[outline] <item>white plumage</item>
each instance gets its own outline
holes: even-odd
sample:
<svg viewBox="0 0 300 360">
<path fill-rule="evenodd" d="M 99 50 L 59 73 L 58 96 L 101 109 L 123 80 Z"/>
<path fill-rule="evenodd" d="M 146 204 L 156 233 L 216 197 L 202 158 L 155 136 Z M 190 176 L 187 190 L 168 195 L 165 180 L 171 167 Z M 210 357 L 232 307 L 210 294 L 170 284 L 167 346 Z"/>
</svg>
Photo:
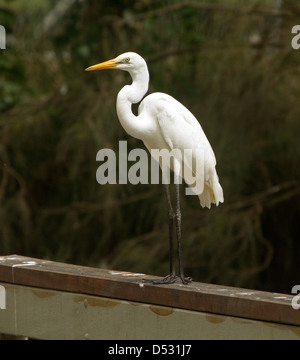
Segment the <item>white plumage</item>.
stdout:
<svg viewBox="0 0 300 360">
<path fill-rule="evenodd" d="M 198 121 L 189 110 L 171 96 L 163 93 L 153 93 L 145 98 L 138 109 L 143 121 L 144 116 L 151 118 L 154 125 L 153 130 L 141 138 L 148 150 L 165 148 L 169 150 L 178 149 L 182 150 L 189 149 L 195 150 L 202 149 L 204 153 L 204 180 L 202 172 L 197 174 L 198 182 L 203 183 L 202 192 L 197 194 L 199 197 L 201 206 L 210 208 L 212 203 L 218 204 L 223 201 L 223 191 L 220 185 L 215 167 L 216 165 L 216 158 L 208 140 Z M 196 176 L 195 157 L 185 159 L 193 163 L 184 164 L 193 170 L 193 175 Z M 192 152 L 194 157 L 196 152 Z"/>
<path fill-rule="evenodd" d="M 192 172 L 202 186 L 197 194 L 200 200 L 201 206 L 210 208 L 212 203 L 217 205 L 224 201 L 222 188 L 220 184 L 216 170 L 216 159 L 211 146 L 205 134 L 198 121 L 188 109 L 172 97 L 166 94 L 157 92 L 149 95 L 142 100 L 148 90 L 149 76 L 147 65 L 144 59 L 138 54 L 131 52 L 127 52 L 111 60 L 90 67 L 85 70 L 99 70 L 109 68 L 125 70 L 129 72 L 132 78 L 132 84 L 124 86 L 120 91 L 117 97 L 117 111 L 120 122 L 123 127 L 128 134 L 143 141 L 148 150 L 155 149 L 166 149 L 170 151 L 174 149 L 178 149 L 182 151 L 189 149 L 193 150 L 193 157 L 188 159 L 184 158 L 185 164 Z M 194 156 L 198 148 L 203 152 L 203 171 L 196 173 L 195 158 Z M 177 178 L 181 175 L 182 160 L 175 158 L 172 168 Z M 141 102 L 138 109 L 138 116 L 134 115 L 131 108 L 133 103 Z M 180 219 L 179 198 L 177 198 L 177 204 L 176 215 L 180 226 Z M 171 269 L 171 274 L 166 278 L 168 282 L 175 282 L 173 270 Z M 183 276 L 182 269 L 180 269 L 180 276 L 182 281 L 186 282 Z M 174 213 L 169 201 L 169 217 L 170 211 Z M 178 231 L 177 237 L 181 238 Z"/>
</svg>

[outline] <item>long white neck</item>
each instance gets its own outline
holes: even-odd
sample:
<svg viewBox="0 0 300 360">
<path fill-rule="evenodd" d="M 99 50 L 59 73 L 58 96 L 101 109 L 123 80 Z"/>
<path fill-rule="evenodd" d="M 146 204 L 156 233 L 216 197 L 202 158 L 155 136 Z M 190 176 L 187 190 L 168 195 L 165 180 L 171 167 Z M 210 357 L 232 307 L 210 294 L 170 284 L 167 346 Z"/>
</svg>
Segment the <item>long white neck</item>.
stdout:
<svg viewBox="0 0 300 360">
<path fill-rule="evenodd" d="M 132 111 L 132 104 L 137 103 L 142 100 L 148 89 L 149 77 L 148 69 L 145 63 L 145 66 L 136 70 L 129 71 L 133 81 L 131 85 L 127 85 L 122 88 L 118 94 L 117 99 L 117 105 L 116 103 L 118 117 L 122 126 L 127 133 L 133 137 L 140 138 L 142 130 L 142 125 L 137 116 L 134 115 Z"/>
</svg>

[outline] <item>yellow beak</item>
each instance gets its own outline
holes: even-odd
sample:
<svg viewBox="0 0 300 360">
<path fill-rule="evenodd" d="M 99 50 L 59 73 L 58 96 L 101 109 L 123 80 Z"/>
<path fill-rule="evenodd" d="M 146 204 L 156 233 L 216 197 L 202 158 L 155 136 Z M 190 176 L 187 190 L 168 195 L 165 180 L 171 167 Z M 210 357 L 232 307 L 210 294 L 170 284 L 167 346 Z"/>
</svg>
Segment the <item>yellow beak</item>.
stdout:
<svg viewBox="0 0 300 360">
<path fill-rule="evenodd" d="M 116 59 L 113 59 L 106 61 L 89 67 L 85 69 L 85 71 L 89 71 L 100 70 L 105 69 L 112 68 L 116 67 L 117 61 Z"/>
</svg>

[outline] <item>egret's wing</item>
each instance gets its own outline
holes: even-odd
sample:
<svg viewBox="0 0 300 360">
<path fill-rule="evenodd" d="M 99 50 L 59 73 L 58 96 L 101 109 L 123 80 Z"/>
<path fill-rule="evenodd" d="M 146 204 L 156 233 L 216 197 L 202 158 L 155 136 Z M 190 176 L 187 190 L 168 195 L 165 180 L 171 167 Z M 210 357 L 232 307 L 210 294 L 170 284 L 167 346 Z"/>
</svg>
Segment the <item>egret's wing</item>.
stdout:
<svg viewBox="0 0 300 360">
<path fill-rule="evenodd" d="M 161 94 L 160 100 L 157 103 L 157 116 L 156 116 L 162 132 L 171 149 L 177 148 L 182 149 L 192 149 L 201 148 L 209 152 L 213 159 L 215 166 L 216 162 L 214 153 L 206 136 L 199 122 L 189 110 L 174 98 L 166 94 Z"/>
<path fill-rule="evenodd" d="M 197 178 L 197 183 L 202 185 L 197 190 L 197 195 L 203 192 L 204 183 L 207 179 L 208 170 L 216 165 L 216 160 L 212 149 L 199 123 L 189 110 L 172 97 L 165 94 L 158 94 L 156 101 L 156 119 L 159 125 L 162 136 L 169 147 L 169 150 L 178 149 L 182 151 L 182 156 L 185 155 L 184 160 L 184 166 L 193 176 Z M 200 159 L 201 163 L 196 163 L 196 154 L 203 155 Z"/>
<path fill-rule="evenodd" d="M 167 149 L 175 157 L 174 165 L 183 165 L 183 178 L 199 197 L 201 206 L 210 208 L 211 203 L 219 204 L 224 201 L 223 191 L 219 181 L 215 167 L 216 161 L 214 153 L 199 123 L 189 110 L 172 97 L 166 94 L 160 93 L 153 93 L 145 98 L 139 106 L 139 114 L 138 119 L 145 124 L 141 139 L 156 160 L 161 163 L 160 155 L 155 156 L 152 152 L 153 149 Z M 186 179 L 186 168 L 196 181 L 196 186 Z M 184 150 L 191 150 L 190 156 L 184 157 Z M 173 150 L 180 150 L 180 159 L 176 159 L 177 151 L 173 152 Z M 199 157 L 195 158 L 196 153 L 200 153 L 200 167 L 198 162 Z M 176 172 L 171 163 L 171 168 Z M 184 163 L 182 164 L 182 158 Z M 182 175 L 182 173 L 176 175 Z"/>
</svg>

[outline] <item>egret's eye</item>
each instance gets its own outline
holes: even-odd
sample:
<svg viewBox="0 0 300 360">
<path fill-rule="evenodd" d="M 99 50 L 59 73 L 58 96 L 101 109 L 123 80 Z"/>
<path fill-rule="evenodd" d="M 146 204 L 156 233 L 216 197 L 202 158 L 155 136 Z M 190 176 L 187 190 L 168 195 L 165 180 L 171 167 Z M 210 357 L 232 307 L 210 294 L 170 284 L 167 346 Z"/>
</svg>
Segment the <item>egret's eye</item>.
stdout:
<svg viewBox="0 0 300 360">
<path fill-rule="evenodd" d="M 123 58 L 119 60 L 118 60 L 116 64 L 129 64 L 130 63 L 130 59 L 128 56 L 127 58 Z"/>
</svg>

